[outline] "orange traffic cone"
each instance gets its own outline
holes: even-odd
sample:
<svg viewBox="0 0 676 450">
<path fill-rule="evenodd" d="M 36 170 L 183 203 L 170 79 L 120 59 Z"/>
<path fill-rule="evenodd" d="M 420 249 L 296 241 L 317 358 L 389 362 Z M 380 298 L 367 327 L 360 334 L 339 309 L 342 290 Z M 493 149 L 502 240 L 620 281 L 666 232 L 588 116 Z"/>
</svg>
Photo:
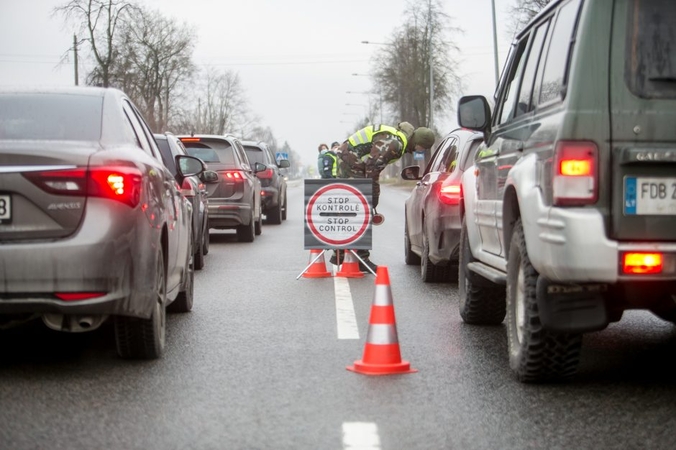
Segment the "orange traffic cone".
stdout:
<svg viewBox="0 0 676 450">
<path fill-rule="evenodd" d="M 331 273 L 327 271 L 324 256 L 321 250 L 317 249 L 311 249 L 310 258 L 310 264 L 308 268 L 302 275 L 303 277 L 310 278 L 316 278 L 331 277 Z M 321 254 L 321 256 L 317 257 L 317 254 Z"/>
<path fill-rule="evenodd" d="M 378 266 L 376 278 L 376 288 L 371 310 L 367 338 L 362 360 L 355 361 L 353 366 L 348 366 L 347 370 L 367 375 L 378 375 L 403 374 L 417 372 L 416 368 L 412 370 L 409 362 L 401 359 L 397 333 L 394 309 L 387 266 Z"/>
<path fill-rule="evenodd" d="M 364 277 L 364 275 L 359 268 L 359 263 L 357 259 L 354 255 L 351 250 L 345 250 L 345 254 L 339 271 L 335 274 L 338 277 L 357 278 Z"/>
</svg>

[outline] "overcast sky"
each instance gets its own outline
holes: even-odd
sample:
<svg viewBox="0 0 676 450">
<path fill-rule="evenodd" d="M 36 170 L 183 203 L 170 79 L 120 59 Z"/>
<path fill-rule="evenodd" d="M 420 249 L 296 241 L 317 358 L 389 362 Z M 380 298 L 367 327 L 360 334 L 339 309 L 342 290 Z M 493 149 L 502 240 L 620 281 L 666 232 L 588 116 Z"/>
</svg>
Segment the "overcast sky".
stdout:
<svg viewBox="0 0 676 450">
<path fill-rule="evenodd" d="M 318 143 L 344 140 L 353 130 L 355 121 L 365 114 L 368 99 L 346 91 L 364 92 L 372 88 L 369 77 L 351 74 L 368 74 L 370 70 L 369 58 L 387 47 L 362 44 L 361 41 L 386 42 L 394 29 L 404 23 L 405 0 L 143 0 L 143 4 L 158 9 L 166 15 L 193 26 L 198 36 L 194 57 L 196 63 L 230 69 L 239 73 L 251 109 L 261 119 L 262 125 L 271 127 L 280 145 L 285 141 L 302 156 L 305 164 L 315 164 Z M 74 30 L 65 28 L 62 18 L 50 16 L 54 7 L 64 4 L 66 0 L 0 0 L 0 85 L 73 85 L 72 57 L 60 66 L 59 61 L 71 46 Z M 453 19 L 452 25 L 465 31 L 454 37 L 462 52 L 458 69 L 463 78 L 465 94 L 492 95 L 495 81 L 491 13 L 491 0 L 445 0 L 446 11 Z M 504 24 L 507 20 L 507 11 L 515 0 L 495 0 L 498 28 L 499 68 L 506 57 L 509 43 Z M 446 133 L 456 125 L 455 117 L 435 117 L 436 127 Z M 188 130 L 173 130 L 176 134 Z"/>
</svg>

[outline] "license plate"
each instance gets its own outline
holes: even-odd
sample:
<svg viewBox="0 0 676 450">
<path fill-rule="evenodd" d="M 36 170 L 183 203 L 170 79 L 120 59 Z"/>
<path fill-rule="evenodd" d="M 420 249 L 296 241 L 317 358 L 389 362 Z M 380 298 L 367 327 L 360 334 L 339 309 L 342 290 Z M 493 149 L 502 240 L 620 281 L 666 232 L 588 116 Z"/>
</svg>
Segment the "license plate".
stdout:
<svg viewBox="0 0 676 450">
<path fill-rule="evenodd" d="M 676 178 L 625 177 L 624 182 L 624 215 L 676 215 Z"/>
<path fill-rule="evenodd" d="M 11 220 L 11 196 L 6 194 L 0 194 L 0 223 L 9 223 Z"/>
</svg>

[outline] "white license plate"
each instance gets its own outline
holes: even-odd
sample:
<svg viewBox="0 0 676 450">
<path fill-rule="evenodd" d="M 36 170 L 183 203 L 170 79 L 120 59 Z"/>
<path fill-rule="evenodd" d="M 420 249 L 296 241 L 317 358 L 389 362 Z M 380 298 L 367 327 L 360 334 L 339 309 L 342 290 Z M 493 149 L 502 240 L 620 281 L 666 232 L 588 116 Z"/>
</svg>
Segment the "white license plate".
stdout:
<svg viewBox="0 0 676 450">
<path fill-rule="evenodd" d="M 11 221 L 11 196 L 6 194 L 0 194 L 0 223 L 3 223 Z"/>
<path fill-rule="evenodd" d="M 676 215 L 676 178 L 625 177 L 624 182 L 624 215 Z"/>
</svg>

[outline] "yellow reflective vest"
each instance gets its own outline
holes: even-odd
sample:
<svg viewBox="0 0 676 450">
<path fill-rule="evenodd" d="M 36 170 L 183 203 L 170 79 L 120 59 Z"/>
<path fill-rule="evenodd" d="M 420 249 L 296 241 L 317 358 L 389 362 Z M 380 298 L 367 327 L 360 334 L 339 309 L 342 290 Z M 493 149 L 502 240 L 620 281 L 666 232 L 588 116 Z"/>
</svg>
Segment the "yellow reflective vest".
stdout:
<svg viewBox="0 0 676 450">
<path fill-rule="evenodd" d="M 402 142 L 403 146 L 402 149 L 402 153 L 404 152 L 407 146 L 407 138 L 406 134 L 394 127 L 386 125 L 370 125 L 356 132 L 348 138 L 348 141 L 352 147 L 372 143 L 372 139 L 375 134 L 386 132 L 398 137 Z"/>
</svg>

